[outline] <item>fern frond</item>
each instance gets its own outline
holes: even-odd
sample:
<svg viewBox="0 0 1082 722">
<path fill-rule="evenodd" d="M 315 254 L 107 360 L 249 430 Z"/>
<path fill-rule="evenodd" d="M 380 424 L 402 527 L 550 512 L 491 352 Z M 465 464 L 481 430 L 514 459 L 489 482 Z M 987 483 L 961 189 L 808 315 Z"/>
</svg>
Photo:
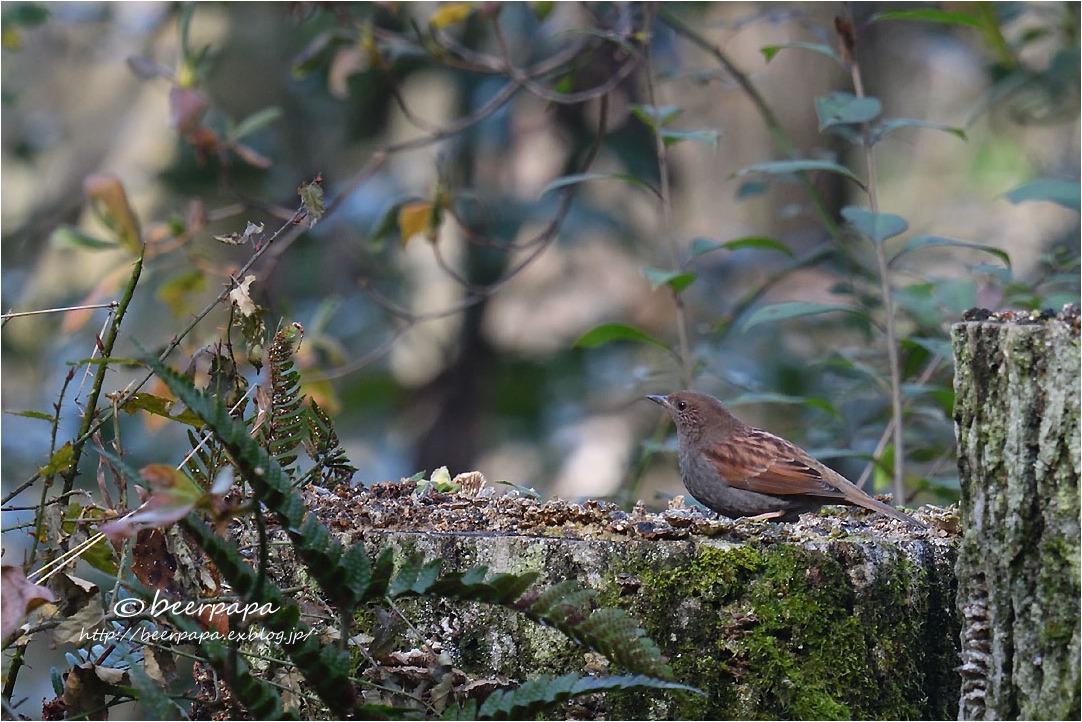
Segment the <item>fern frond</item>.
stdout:
<svg viewBox="0 0 1082 722">
<path fill-rule="evenodd" d="M 459 599 L 481 602 L 505 606 L 510 606 L 521 597 L 540 575 L 537 571 L 518 574 L 502 573 L 488 577 L 488 568 L 484 566 L 477 566 L 463 573 L 453 573 L 442 576 L 429 588 L 428 593 L 443 596 L 453 596 Z"/>
<path fill-rule="evenodd" d="M 425 563 L 422 557 L 411 557 L 401 564 L 390 583 L 388 592 L 390 596 L 401 596 L 409 594 L 424 595 L 436 581 L 439 576 L 441 562 L 438 559 Z"/>
<path fill-rule="evenodd" d="M 188 428 L 187 433 L 188 439 L 195 453 L 189 460 L 185 468 L 195 481 L 204 489 L 210 489 L 217 475 L 229 462 L 221 447 L 213 436 L 205 441 L 198 438 L 192 430 Z"/>
<path fill-rule="evenodd" d="M 244 660 L 231 649 L 212 636 L 202 635 L 202 630 L 192 618 L 169 615 L 173 625 L 200 640 L 199 645 L 199 652 L 209 663 L 219 675 L 230 686 L 240 703 L 250 712 L 253 720 L 300 720 L 299 713 L 295 710 L 282 708 L 280 697 L 272 684 L 253 675 Z"/>
<path fill-rule="evenodd" d="M 402 564 L 390 585 L 389 594 L 393 596 L 416 595 L 433 595 L 504 606 L 520 612 L 532 620 L 552 627 L 592 651 L 600 653 L 616 664 L 632 672 L 667 680 L 673 680 L 673 671 L 665 661 L 658 647 L 638 624 L 622 610 L 617 608 L 593 609 L 595 591 L 583 588 L 573 579 L 554 585 L 539 595 L 525 594 L 526 590 L 539 576 L 534 572 L 519 575 L 501 574 L 489 577 L 487 567 L 475 567 L 465 572 L 439 575 L 439 559 L 426 563 L 420 558 L 411 558 Z"/>
<path fill-rule="evenodd" d="M 215 534 L 193 514 L 183 521 L 184 528 L 211 560 L 236 593 L 250 602 L 266 605 L 270 612 L 259 621 L 266 628 L 282 633 L 281 646 L 326 705 L 339 714 L 346 714 L 356 701 L 356 692 L 349 678 L 351 670 L 348 655 L 339 649 L 321 644 L 311 630 L 300 618 L 300 611 L 296 603 L 286 599 L 277 586 L 264 579 L 260 579 L 239 552 L 235 544 Z M 260 700 L 251 700 L 240 690 L 235 690 L 247 708 L 255 712 L 251 705 Z M 227 677 L 230 666 L 219 667 L 212 655 L 210 659 L 219 673 Z M 255 718 L 267 718 L 260 712 Z M 232 660 L 223 660 L 228 665 Z"/>
<path fill-rule="evenodd" d="M 296 460 L 298 450 L 305 441 L 308 430 L 300 390 L 300 375 L 295 368 L 293 359 L 303 334 L 301 327 L 297 324 L 292 324 L 276 333 L 267 349 L 268 372 L 270 384 L 270 405 L 266 412 L 267 417 L 262 429 L 261 438 L 264 446 L 284 469 L 290 469 Z"/>
<path fill-rule="evenodd" d="M 622 690 L 636 690 L 659 689 L 700 692 L 692 687 L 643 675 L 596 677 L 567 674 L 555 678 L 546 676 L 532 678 L 513 690 L 497 690 L 490 694 L 477 712 L 477 719 L 528 719 L 545 709 L 585 694 Z"/>
<path fill-rule="evenodd" d="M 386 547 L 380 553 L 371 568 L 369 584 L 361 599 L 362 602 L 368 602 L 388 596 L 390 584 L 394 576 L 395 569 L 393 559 L 393 551 L 390 547 Z"/>
<path fill-rule="evenodd" d="M 197 391 L 188 379 L 168 368 L 153 357 L 146 362 L 177 398 L 182 399 L 194 413 L 201 417 L 233 459 L 239 473 L 251 486 L 256 496 L 275 516 L 294 544 L 300 558 L 324 593 L 339 607 L 347 609 L 355 607 L 365 592 L 356 592 L 361 586 L 355 557 L 344 558 L 342 547 L 316 518 L 308 513 L 303 501 L 294 491 L 289 477 L 281 465 L 249 435 L 244 424 L 230 416 L 228 412 L 218 401 Z"/>
<path fill-rule="evenodd" d="M 514 607 L 528 617 L 555 628 L 567 636 L 629 671 L 665 680 L 672 680 L 674 676 L 672 669 L 661 654 L 660 650 L 640 626 L 620 608 L 604 608 L 595 611 L 590 608 L 595 596 L 592 590 L 583 589 L 572 579 L 553 586 L 536 598 L 525 597 Z"/>
<path fill-rule="evenodd" d="M 201 642 L 200 650 L 222 678 L 227 682 L 239 701 L 251 715 L 253 719 L 268 720 L 295 720 L 300 719 L 299 713 L 294 709 L 283 708 L 278 690 L 268 682 L 252 674 L 243 659 L 216 640 L 211 639 Z"/>
<path fill-rule="evenodd" d="M 310 399 L 306 417 L 308 434 L 305 443 L 306 449 L 310 457 L 319 468 L 322 486 L 329 488 L 341 484 L 349 483 L 358 469 L 350 464 L 334 428 L 333 422 L 324 410 L 318 405 L 314 399 Z"/>
</svg>

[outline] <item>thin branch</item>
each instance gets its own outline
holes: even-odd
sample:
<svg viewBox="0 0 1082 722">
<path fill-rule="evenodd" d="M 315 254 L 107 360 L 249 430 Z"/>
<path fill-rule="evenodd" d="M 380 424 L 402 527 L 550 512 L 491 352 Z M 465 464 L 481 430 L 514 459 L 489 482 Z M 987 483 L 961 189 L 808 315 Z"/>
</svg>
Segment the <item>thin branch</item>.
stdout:
<svg viewBox="0 0 1082 722">
<path fill-rule="evenodd" d="M 71 311 L 99 309 L 104 308 L 114 309 L 119 305 L 115 300 L 107 303 L 82 305 L 20 312 L 11 312 L 0 315 L 4 321 L 14 318 L 56 313 L 63 313 Z"/>
<path fill-rule="evenodd" d="M 63 480 L 62 493 L 66 494 L 72 490 L 84 447 L 91 434 L 97 412 L 97 405 L 109 364 L 103 363 L 97 367 L 77 440 L 72 444 L 73 454 L 70 464 L 62 475 Z M 133 296 L 141 274 L 146 246 L 142 244 L 130 277 L 116 308 L 114 319 L 101 343 L 101 353 L 103 357 L 111 357 L 120 327 Z"/>
<path fill-rule="evenodd" d="M 885 330 L 891 386 L 891 401 L 894 450 L 893 479 L 893 496 L 896 504 L 904 504 L 906 500 L 905 469 L 905 445 L 903 415 L 902 375 L 889 270 L 883 241 L 873 240 L 885 318 Z M 874 213 L 880 212 L 877 193 L 876 170 L 870 122 L 861 123 L 867 192 L 870 210 Z M 866 96 L 859 64 L 854 55 L 849 62 L 856 97 L 862 98 Z"/>
</svg>

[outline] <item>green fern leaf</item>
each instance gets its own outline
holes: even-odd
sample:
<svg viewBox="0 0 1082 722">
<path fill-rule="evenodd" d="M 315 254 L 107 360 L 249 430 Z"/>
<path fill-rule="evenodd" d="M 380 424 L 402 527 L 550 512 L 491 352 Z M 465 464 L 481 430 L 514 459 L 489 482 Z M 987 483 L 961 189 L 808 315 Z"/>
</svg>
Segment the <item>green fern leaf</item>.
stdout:
<svg viewBox="0 0 1082 722">
<path fill-rule="evenodd" d="M 573 674 L 567 674 L 555 678 L 546 676 L 530 679 L 514 690 L 498 690 L 489 695 L 477 712 L 477 719 L 527 719 L 535 716 L 541 711 L 580 695 L 619 690 L 640 690 L 656 689 L 679 690 L 702 693 L 695 688 L 642 675 L 602 677 L 590 677 Z"/>
<path fill-rule="evenodd" d="M 445 575 L 435 582 L 429 590 L 429 593 L 442 596 L 452 596 L 459 599 L 508 606 L 520 598 L 539 576 L 538 572 L 530 572 L 519 575 L 503 573 L 488 577 L 488 568 L 484 566 L 476 566 L 463 573 L 453 573 Z"/>
<path fill-rule="evenodd" d="M 440 569 L 440 559 L 425 563 L 422 557 L 414 557 L 409 559 L 400 566 L 397 573 L 390 582 L 389 591 L 389 596 L 400 596 L 410 594 L 425 594 L 438 578 Z"/>
<path fill-rule="evenodd" d="M 363 545 L 357 544 L 346 550 L 339 563 L 339 567 L 342 573 L 342 584 L 349 588 L 354 598 L 359 600 L 364 596 L 370 584 L 372 574 L 370 561 Z"/>
<path fill-rule="evenodd" d="M 271 611 L 260 621 L 265 627 L 283 634 L 281 645 L 316 693 L 333 710 L 342 716 L 350 710 L 356 698 L 356 692 L 349 678 L 350 670 L 348 656 L 336 648 L 324 647 L 302 621 L 296 603 L 286 599 L 278 588 L 256 573 L 242 557 L 234 543 L 214 533 L 192 513 L 183 522 L 184 528 L 205 553 L 236 592 L 250 602 L 266 604 Z M 245 689 L 234 688 L 243 704 L 256 718 L 269 719 L 283 718 L 277 694 L 249 674 L 247 679 L 241 679 Z M 211 639 L 200 648 L 222 676 L 232 681 L 235 675 L 234 656 Z M 327 651 L 334 652 L 332 657 L 325 656 Z M 179 620 L 183 624 L 192 624 L 187 620 Z M 273 699 L 264 698 L 267 692 Z"/>
<path fill-rule="evenodd" d="M 298 712 L 293 709 L 284 709 L 276 689 L 269 683 L 252 674 L 244 661 L 216 640 L 205 640 L 200 646 L 202 653 L 214 668 L 228 680 L 230 687 L 254 719 L 271 720 L 293 720 L 300 719 Z"/>
<path fill-rule="evenodd" d="M 673 680 L 673 671 L 664 659 L 655 643 L 645 635 L 644 630 L 620 608 L 605 608 L 595 611 L 590 608 L 595 596 L 592 590 L 582 589 L 575 580 L 567 580 L 551 587 L 536 598 L 524 597 L 516 607 L 529 617 L 555 628 L 586 647 L 605 656 L 613 662 L 630 671 L 666 680 Z"/>
<path fill-rule="evenodd" d="M 370 581 L 367 589 L 361 600 L 366 602 L 382 598 L 389 595 L 390 582 L 394 576 L 395 570 L 393 559 L 393 552 L 389 547 L 382 550 L 372 567 Z"/>
<path fill-rule="evenodd" d="M 300 376 L 294 365 L 294 355 L 303 336 L 303 329 L 295 323 L 276 333 L 267 350 L 268 372 L 270 383 L 270 405 L 265 411 L 267 419 L 261 429 L 261 437 L 263 444 L 284 469 L 291 469 L 298 455 L 298 450 L 306 441 L 308 428 L 300 391 Z"/>
<path fill-rule="evenodd" d="M 310 399 L 306 418 L 308 426 L 306 449 L 310 457 L 318 467 L 322 485 L 329 488 L 341 484 L 348 484 L 357 470 L 349 461 L 341 446 L 332 421 L 325 411 L 314 400 Z"/>
<path fill-rule="evenodd" d="M 449 720 L 453 721 L 462 720 L 478 720 L 478 706 L 476 700 L 471 699 L 461 706 L 454 704 L 448 706 L 441 717 L 442 720 Z"/>
<path fill-rule="evenodd" d="M 184 402 L 192 412 L 201 417 L 233 459 L 240 476 L 251 484 L 256 496 L 277 518 L 295 545 L 299 556 L 321 588 L 335 604 L 345 609 L 354 607 L 361 600 L 353 595 L 350 588 L 341 584 L 341 571 L 338 564 L 343 554 L 342 547 L 313 515 L 307 514 L 303 500 L 294 492 L 289 477 L 281 465 L 247 433 L 245 425 L 232 417 L 218 401 L 197 391 L 188 380 L 151 357 L 146 362 L 176 397 Z"/>
</svg>

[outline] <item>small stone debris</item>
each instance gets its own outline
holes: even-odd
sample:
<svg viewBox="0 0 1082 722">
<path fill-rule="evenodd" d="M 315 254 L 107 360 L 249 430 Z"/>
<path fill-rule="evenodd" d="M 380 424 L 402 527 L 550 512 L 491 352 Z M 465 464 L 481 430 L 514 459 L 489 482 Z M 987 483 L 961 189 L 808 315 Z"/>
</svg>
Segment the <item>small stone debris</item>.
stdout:
<svg viewBox="0 0 1082 722">
<path fill-rule="evenodd" d="M 1079 330 L 1079 325 L 1082 308 L 1079 303 L 1070 303 L 1063 306 L 1059 313 L 1052 309 L 1032 310 L 1008 310 L 993 311 L 982 308 L 971 308 L 963 313 L 963 321 L 972 322 L 1005 323 L 1024 325 L 1041 324 L 1053 321 L 1058 321 L 1069 324 L 1077 334 Z"/>
<path fill-rule="evenodd" d="M 846 507 L 827 507 L 818 514 L 805 514 L 797 522 L 785 523 L 722 517 L 700 506 L 685 506 L 683 496 L 671 500 L 667 508 L 651 513 L 640 500 L 629 513 L 612 502 L 593 500 L 574 502 L 560 499 L 540 500 L 513 489 L 502 492 L 485 486 L 480 472 L 470 472 L 470 484 L 454 492 L 437 491 L 430 485 L 419 487 L 415 481 L 381 482 L 366 486 L 342 486 L 329 490 L 311 486 L 304 491 L 310 509 L 335 532 L 344 533 L 359 541 L 368 530 L 423 532 L 443 534 L 470 534 L 544 536 L 584 539 L 682 540 L 693 536 L 714 537 L 733 542 L 752 541 L 774 543 L 856 536 L 905 539 L 940 538 L 958 535 L 960 527 L 956 508 L 925 507 L 914 514 L 929 524 L 929 530 L 914 530 L 896 520 Z"/>
</svg>

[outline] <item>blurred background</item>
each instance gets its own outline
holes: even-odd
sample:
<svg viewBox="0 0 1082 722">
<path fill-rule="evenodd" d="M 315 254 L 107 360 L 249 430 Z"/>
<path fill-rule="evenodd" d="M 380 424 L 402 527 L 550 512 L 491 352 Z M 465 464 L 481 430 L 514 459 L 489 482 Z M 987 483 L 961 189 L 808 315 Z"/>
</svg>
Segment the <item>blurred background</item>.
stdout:
<svg viewBox="0 0 1082 722">
<path fill-rule="evenodd" d="M 855 90 L 835 33 L 834 17 L 851 15 L 865 92 L 882 102 L 882 116 L 938 123 L 961 132 L 905 125 L 874 146 L 879 208 L 906 218 L 910 231 L 888 242 L 892 256 L 913 236 L 932 235 L 995 249 L 933 245 L 899 256 L 890 267 L 905 374 L 908 502 L 949 503 L 957 494 L 948 328 L 968 307 L 1056 308 L 1079 299 L 1079 7 L 1077 3 L 239 3 L 4 3 L 2 67 L 2 303 L 6 314 L 117 299 L 131 269 L 131 252 L 107 243 L 87 204 L 83 183 L 95 173 L 116 174 L 141 225 L 149 256 L 114 354 L 125 358 L 163 347 L 224 290 L 255 249 L 214 240 L 262 223 L 267 234 L 285 224 L 298 206 L 297 188 L 319 176 L 329 210 L 319 222 L 259 257 L 250 290 L 270 330 L 296 322 L 306 330 L 299 358 L 305 390 L 330 410 L 361 484 L 449 467 L 570 499 L 605 498 L 657 507 L 681 492 L 670 423 L 642 396 L 691 386 L 728 400 L 741 418 L 793 440 L 856 480 L 883 446 L 890 413 L 882 303 L 872 246 L 841 223 L 841 207 L 869 204 L 861 188 L 834 173 L 814 173 L 809 186 L 790 174 L 739 172 L 754 164 L 794 157 L 836 161 L 866 178 L 860 135 L 820 127 L 815 98 Z M 89 358 L 110 311 L 7 318 L 2 331 L 2 409 L 52 413 L 70 368 L 76 373 L 61 402 L 60 440 L 76 436 Z M 2 467 L 5 493 L 48 460 L 52 428 L 42 419 L 4 413 Z M 181 427 L 123 413 L 108 435 L 122 434 L 131 465 L 178 462 L 188 445 Z M 169 361 L 180 370 L 226 335 L 230 311 L 224 303 L 183 337 Z M 1005 194 L 1038 178 L 1074 181 L 1073 200 L 1012 202 Z M 863 313 L 825 313 L 757 323 L 756 310 L 785 301 L 851 306 Z M 118 366 L 108 376 L 106 394 L 120 390 L 137 375 Z M 889 491 L 889 470 L 878 469 L 866 488 Z M 918 18 L 874 18 L 898 9 L 930 11 Z M 790 42 L 813 46 L 781 49 L 770 61 L 761 49 Z M 92 459 L 84 459 L 81 483 L 93 489 Z"/>
</svg>

